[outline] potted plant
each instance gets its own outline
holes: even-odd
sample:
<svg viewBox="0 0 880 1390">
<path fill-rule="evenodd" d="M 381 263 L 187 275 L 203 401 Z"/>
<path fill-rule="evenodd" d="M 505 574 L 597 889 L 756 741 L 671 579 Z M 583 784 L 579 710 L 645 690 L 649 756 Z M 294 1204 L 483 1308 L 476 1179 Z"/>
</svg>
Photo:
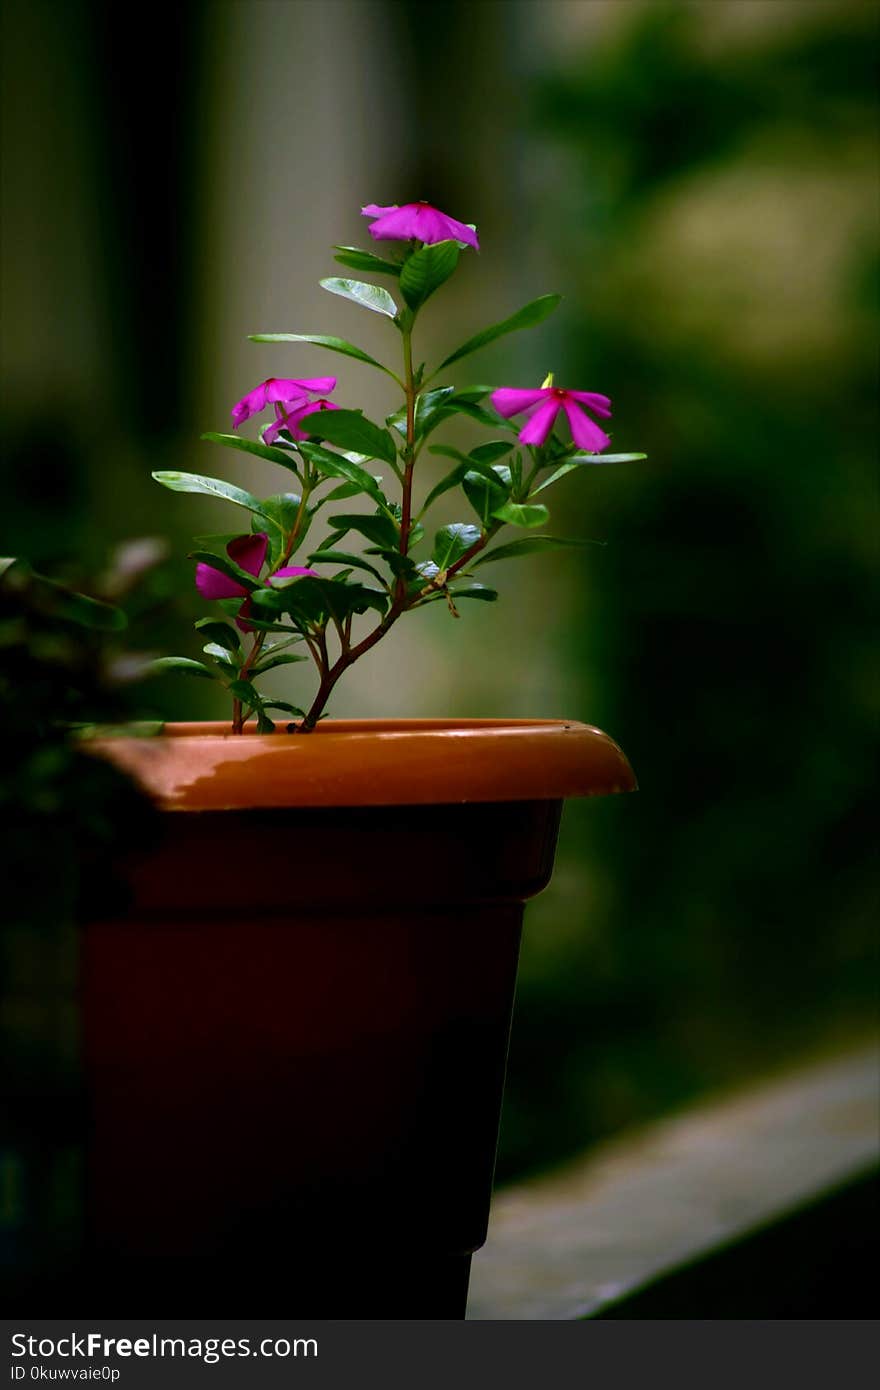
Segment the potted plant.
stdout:
<svg viewBox="0 0 880 1390">
<path fill-rule="evenodd" d="M 467 601 L 495 601 L 484 566 L 577 542 L 546 534 L 545 490 L 570 470 L 645 456 L 607 453 L 609 438 L 589 415 L 610 416 L 608 397 L 544 383 L 528 389 L 441 385 L 438 374 L 504 334 L 541 323 L 560 301 L 549 294 L 471 337 L 431 369 L 413 351 L 420 310 L 478 240 L 474 228 L 422 203 L 362 209 L 384 254 L 340 245 L 335 260 L 392 286 L 333 277 L 322 287 L 384 317 L 399 338 L 401 366 L 387 366 L 342 338 L 303 333 L 256 334 L 255 342 L 311 345 L 370 364 L 403 394 L 383 426 L 332 399 L 335 377 L 267 378 L 234 406 L 234 432 L 203 437 L 279 465 L 289 488 L 266 499 L 214 477 L 175 472 L 153 474 L 166 488 L 224 498 L 250 516 L 249 529 L 205 542 L 194 553 L 196 587 L 217 609 L 196 623 L 202 655 L 163 658 L 156 667 L 223 683 L 232 701 L 230 724 L 167 725 L 158 737 L 97 739 L 92 749 L 134 776 L 167 814 L 161 844 L 130 848 L 128 908 L 90 921 L 83 935 L 85 1053 L 90 1107 L 87 1280 L 114 1312 L 147 1295 L 160 1313 L 280 1313 L 359 1317 L 460 1317 L 464 1312 L 470 1256 L 485 1239 L 523 904 L 548 883 L 563 800 L 632 789 L 634 778 L 621 750 L 599 730 L 564 720 L 324 720 L 337 681 L 412 612 L 442 602 L 454 619 Z M 315 666 L 314 691 L 297 706 L 268 694 L 263 677 L 293 662 Z M 467 452 L 438 441 L 438 426 L 462 416 L 490 435 Z M 429 513 L 437 497 L 456 489 L 467 519 L 432 529 Z M 450 471 L 428 488 L 422 482 L 426 453 L 452 461 Z M 265 410 L 272 418 L 255 440 L 237 430 Z M 521 534 L 497 542 L 504 526 Z"/>
</svg>

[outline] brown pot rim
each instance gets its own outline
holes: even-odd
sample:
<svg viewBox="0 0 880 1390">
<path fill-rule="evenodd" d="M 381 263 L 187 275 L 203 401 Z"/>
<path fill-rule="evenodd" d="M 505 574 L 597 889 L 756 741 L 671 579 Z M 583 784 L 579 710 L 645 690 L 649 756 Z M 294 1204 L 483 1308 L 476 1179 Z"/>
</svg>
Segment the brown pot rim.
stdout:
<svg viewBox="0 0 880 1390">
<path fill-rule="evenodd" d="M 323 721 L 313 734 L 232 735 L 226 722 L 167 723 L 159 735 L 148 737 L 115 736 L 95 739 L 88 748 L 131 775 L 163 810 L 183 811 L 392 806 L 543 800 L 602 795 L 635 790 L 637 783 L 625 755 L 610 737 L 591 725 L 565 720 L 509 719 L 365 719 Z"/>
</svg>

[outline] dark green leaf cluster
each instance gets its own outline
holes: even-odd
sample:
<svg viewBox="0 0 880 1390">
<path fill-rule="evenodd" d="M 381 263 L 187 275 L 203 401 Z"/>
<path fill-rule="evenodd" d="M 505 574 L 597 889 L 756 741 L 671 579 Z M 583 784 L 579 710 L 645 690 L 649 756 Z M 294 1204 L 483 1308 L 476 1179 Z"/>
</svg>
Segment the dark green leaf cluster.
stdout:
<svg viewBox="0 0 880 1390">
<path fill-rule="evenodd" d="M 152 585 L 164 548 L 145 538 L 122 544 L 99 574 L 77 574 L 76 579 L 36 572 L 24 558 L 0 560 L 0 726 L 4 734 L 0 756 L 0 874 L 4 887 L 4 927 L 11 932 L 24 925 L 55 934 L 75 919 L 86 899 L 103 913 L 121 890 L 113 880 L 113 863 L 124 832 L 126 847 L 147 841 L 152 810 L 129 779 L 103 761 L 83 754 L 81 739 L 101 726 L 146 734 L 157 731 L 157 724 L 145 725 L 137 676 L 146 668 L 146 657 L 124 646 L 131 628 L 127 619 L 148 611 L 161 584 Z"/>
</svg>

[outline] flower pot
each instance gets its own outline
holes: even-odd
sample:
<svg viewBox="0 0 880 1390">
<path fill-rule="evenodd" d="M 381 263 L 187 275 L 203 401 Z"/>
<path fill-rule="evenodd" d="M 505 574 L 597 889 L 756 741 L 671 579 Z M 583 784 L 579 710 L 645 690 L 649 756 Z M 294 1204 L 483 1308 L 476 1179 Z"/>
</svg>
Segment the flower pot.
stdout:
<svg viewBox="0 0 880 1390">
<path fill-rule="evenodd" d="M 523 908 L 549 881 L 563 799 L 633 789 L 634 777 L 620 749 L 600 731 L 574 723 L 525 721 L 327 721 L 311 736 L 230 736 L 220 724 L 169 725 L 158 739 L 102 739 L 94 751 L 132 773 L 164 811 L 160 841 L 144 850 L 133 844 L 125 870 L 130 899 L 123 915 L 88 922 L 82 937 L 84 1060 L 89 1108 L 86 1282 L 106 1316 L 140 1308 L 160 1315 L 440 1318 L 463 1317 L 471 1253 L 485 1240 Z"/>
</svg>

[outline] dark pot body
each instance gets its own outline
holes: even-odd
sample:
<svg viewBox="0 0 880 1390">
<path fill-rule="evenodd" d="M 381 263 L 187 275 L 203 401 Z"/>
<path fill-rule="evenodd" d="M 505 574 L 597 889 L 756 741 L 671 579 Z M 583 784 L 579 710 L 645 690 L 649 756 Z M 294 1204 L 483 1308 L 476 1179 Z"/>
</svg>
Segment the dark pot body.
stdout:
<svg viewBox="0 0 880 1390">
<path fill-rule="evenodd" d="M 150 1307 L 163 1315 L 463 1317 L 471 1253 L 485 1240 L 524 901 L 545 887 L 551 872 L 561 802 L 540 801 L 459 806 L 186 813 L 167 817 L 163 842 L 130 866 L 133 901 L 123 918 L 89 923 L 83 938 L 85 1061 L 89 1115 L 87 1154 L 87 1279 L 103 1311 Z"/>
</svg>

